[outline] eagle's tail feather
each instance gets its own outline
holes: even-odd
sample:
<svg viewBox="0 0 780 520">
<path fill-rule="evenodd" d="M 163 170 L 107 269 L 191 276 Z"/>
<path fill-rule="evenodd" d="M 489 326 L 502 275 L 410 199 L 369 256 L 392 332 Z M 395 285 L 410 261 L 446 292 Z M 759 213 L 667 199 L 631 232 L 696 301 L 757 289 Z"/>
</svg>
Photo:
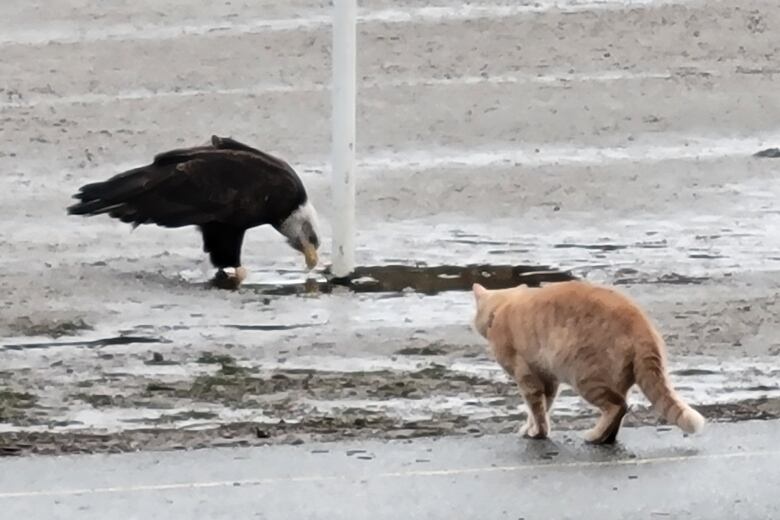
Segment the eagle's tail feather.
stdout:
<svg viewBox="0 0 780 520">
<path fill-rule="evenodd" d="M 87 184 L 81 187 L 78 193 L 73 196 L 80 201 L 67 208 L 68 213 L 74 215 L 96 215 L 108 213 L 146 192 L 160 181 L 148 167 L 142 167 L 117 175 L 106 181 Z"/>
</svg>

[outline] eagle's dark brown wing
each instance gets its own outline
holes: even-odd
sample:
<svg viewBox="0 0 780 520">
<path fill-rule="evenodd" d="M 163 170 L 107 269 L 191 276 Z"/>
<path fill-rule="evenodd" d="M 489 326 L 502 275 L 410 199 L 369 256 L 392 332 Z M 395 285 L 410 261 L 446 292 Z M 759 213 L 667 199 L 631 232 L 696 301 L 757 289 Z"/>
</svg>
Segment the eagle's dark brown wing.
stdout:
<svg viewBox="0 0 780 520">
<path fill-rule="evenodd" d="M 199 147 L 185 150 L 176 150 L 158 155 L 152 164 L 120 174 L 104 182 L 85 185 L 76 196 L 81 201 L 70 207 L 69 212 L 73 214 L 106 214 L 135 225 L 152 223 L 168 227 L 175 227 L 212 222 L 221 222 L 240 227 L 249 227 L 266 223 L 276 224 L 305 200 L 306 196 L 300 179 L 288 165 L 281 160 L 269 161 L 264 155 L 252 151 Z M 279 162 L 288 167 L 280 167 Z"/>
<path fill-rule="evenodd" d="M 228 137 L 221 137 L 214 135 L 212 137 L 212 145 L 214 149 L 232 150 L 248 152 L 254 154 L 260 159 L 267 163 L 269 167 L 294 173 L 294 171 L 286 161 L 272 155 Z"/>
</svg>

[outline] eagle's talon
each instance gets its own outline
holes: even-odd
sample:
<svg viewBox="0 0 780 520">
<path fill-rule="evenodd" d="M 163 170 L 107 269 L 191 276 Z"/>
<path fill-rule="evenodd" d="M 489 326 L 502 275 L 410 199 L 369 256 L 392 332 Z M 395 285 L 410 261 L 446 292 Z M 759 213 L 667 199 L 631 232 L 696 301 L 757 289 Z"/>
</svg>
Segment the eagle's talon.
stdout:
<svg viewBox="0 0 780 520">
<path fill-rule="evenodd" d="M 246 269 L 242 267 L 238 267 L 236 268 L 227 268 L 229 269 L 233 269 L 232 273 L 224 269 L 220 269 L 216 272 L 214 277 L 211 282 L 216 288 L 231 290 L 237 290 L 245 279 L 247 275 Z"/>
</svg>

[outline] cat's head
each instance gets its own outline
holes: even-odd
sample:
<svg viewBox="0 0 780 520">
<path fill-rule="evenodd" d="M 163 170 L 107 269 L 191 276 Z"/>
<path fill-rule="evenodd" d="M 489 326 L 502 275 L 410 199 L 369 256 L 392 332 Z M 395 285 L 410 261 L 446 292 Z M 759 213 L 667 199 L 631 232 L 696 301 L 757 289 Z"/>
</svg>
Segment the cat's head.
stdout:
<svg viewBox="0 0 780 520">
<path fill-rule="evenodd" d="M 520 285 L 516 287 L 502 289 L 490 290 L 478 283 L 474 283 L 472 287 L 476 305 L 476 314 L 473 321 L 473 328 L 482 336 L 487 338 L 490 330 L 496 320 L 496 313 L 506 304 L 517 298 L 522 298 L 528 289 L 526 285 Z M 499 323 L 502 319 L 499 315 L 498 319 Z"/>
<path fill-rule="evenodd" d="M 495 306 L 491 301 L 491 295 L 495 292 L 487 289 L 478 283 L 474 283 L 472 288 L 475 299 L 476 307 L 476 314 L 472 323 L 475 330 L 482 336 L 486 338 L 489 329 L 492 324 L 495 314 Z"/>
</svg>

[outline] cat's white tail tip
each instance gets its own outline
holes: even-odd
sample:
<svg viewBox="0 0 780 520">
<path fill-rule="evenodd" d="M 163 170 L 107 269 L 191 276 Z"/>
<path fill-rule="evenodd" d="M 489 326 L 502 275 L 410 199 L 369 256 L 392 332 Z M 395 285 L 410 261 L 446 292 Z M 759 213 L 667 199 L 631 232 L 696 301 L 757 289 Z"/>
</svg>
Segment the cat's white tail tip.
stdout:
<svg viewBox="0 0 780 520">
<path fill-rule="evenodd" d="M 700 432 L 703 428 L 706 422 L 705 418 L 698 412 L 692 408 L 687 407 L 680 416 L 677 423 L 680 428 L 685 432 L 691 434 Z"/>
</svg>

